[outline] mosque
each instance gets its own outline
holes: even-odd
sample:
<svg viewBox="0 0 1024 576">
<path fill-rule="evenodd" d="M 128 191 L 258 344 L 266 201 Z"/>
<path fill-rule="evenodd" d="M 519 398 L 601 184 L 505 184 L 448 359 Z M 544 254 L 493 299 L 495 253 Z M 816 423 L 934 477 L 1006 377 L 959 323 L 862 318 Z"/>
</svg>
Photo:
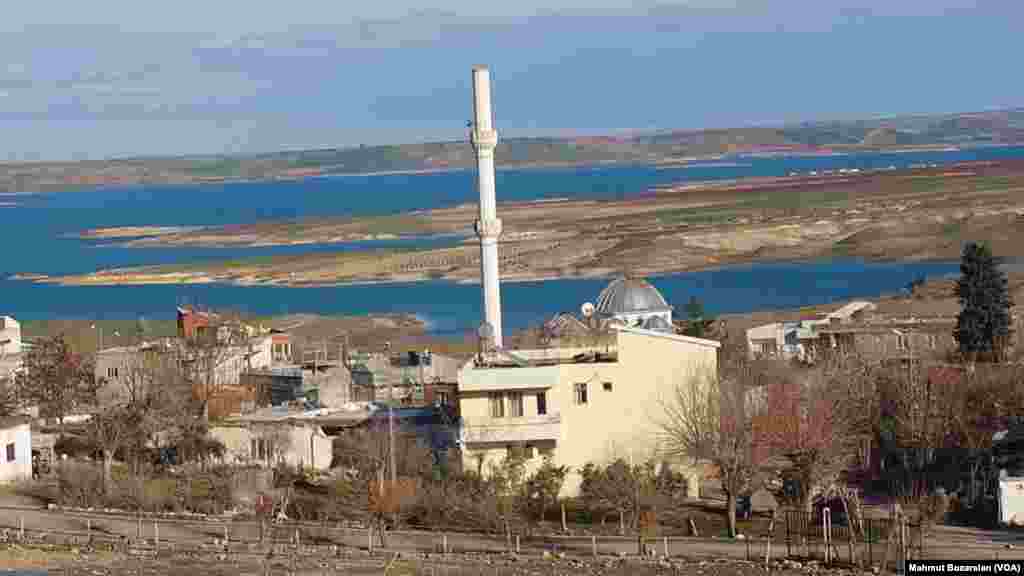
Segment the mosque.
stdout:
<svg viewBox="0 0 1024 576">
<path fill-rule="evenodd" d="M 547 344 L 533 348 L 506 349 L 502 331 L 498 245 L 502 227 L 496 213 L 494 162 L 497 133 L 492 127 L 489 71 L 484 67 L 473 68 L 474 118 L 470 139 L 477 156 L 480 216 L 475 228 L 480 241 L 484 321 L 480 327 L 481 353 L 464 365 L 458 372 L 459 409 L 462 421 L 459 441 L 464 465 L 486 475 L 494 465 L 515 454 L 525 459 L 527 474 L 548 460 L 570 469 L 561 493 L 569 497 L 579 492 L 580 472 L 587 463 L 606 464 L 619 458 L 638 464 L 647 462 L 675 467 L 688 476 L 687 496 L 696 497 L 703 476 L 693 462 L 665 452 L 663 429 L 667 404 L 689 388 L 697 387 L 717 376 L 719 342 L 675 333 L 672 308 L 659 291 L 646 280 L 626 274 L 610 282 L 594 303 L 583 303 L 579 315 L 559 314 L 543 325 Z"/>
</svg>

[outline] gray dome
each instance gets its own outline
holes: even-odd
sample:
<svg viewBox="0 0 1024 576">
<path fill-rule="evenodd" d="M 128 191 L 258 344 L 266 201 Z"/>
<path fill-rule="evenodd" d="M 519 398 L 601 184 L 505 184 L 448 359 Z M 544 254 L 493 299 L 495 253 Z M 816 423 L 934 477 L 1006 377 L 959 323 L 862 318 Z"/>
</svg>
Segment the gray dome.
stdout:
<svg viewBox="0 0 1024 576">
<path fill-rule="evenodd" d="M 596 311 L 600 314 L 607 316 L 644 312 L 654 312 L 672 310 L 657 289 L 645 280 L 636 278 L 618 278 L 610 283 L 600 294 L 596 306 Z"/>
<path fill-rule="evenodd" d="M 643 323 L 643 328 L 647 330 L 670 333 L 675 331 L 672 325 L 661 316 L 651 316 Z"/>
</svg>

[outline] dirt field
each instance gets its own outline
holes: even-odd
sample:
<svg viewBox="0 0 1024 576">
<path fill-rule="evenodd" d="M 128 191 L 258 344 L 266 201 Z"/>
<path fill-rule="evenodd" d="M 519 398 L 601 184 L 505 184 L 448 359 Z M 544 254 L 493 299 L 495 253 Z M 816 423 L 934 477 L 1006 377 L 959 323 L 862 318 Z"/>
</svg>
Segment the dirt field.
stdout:
<svg viewBox="0 0 1024 576">
<path fill-rule="evenodd" d="M 631 199 L 608 201 L 550 201 L 500 205 L 499 216 L 503 221 L 501 264 L 505 280 L 608 275 L 627 269 L 643 275 L 691 270 L 733 263 L 837 257 L 902 260 L 956 258 L 966 240 L 986 240 L 1001 256 L 1024 256 L 1024 160 L 972 163 L 935 168 L 750 179 L 661 188 Z M 442 249 L 353 251 L 193 265 L 162 266 L 103 271 L 83 276 L 25 279 L 70 284 L 125 284 L 231 282 L 239 284 L 327 285 L 380 281 L 414 281 L 437 277 L 466 282 L 479 278 L 479 251 L 471 231 L 478 212 L 474 204 L 454 208 L 359 220 L 264 223 L 202 230 L 172 231 L 129 242 L 133 246 L 162 245 L 218 246 L 317 243 L 402 235 L 459 234 L 467 236 L 461 245 Z M 118 229 L 90 231 L 91 236 L 118 237 Z"/>
</svg>

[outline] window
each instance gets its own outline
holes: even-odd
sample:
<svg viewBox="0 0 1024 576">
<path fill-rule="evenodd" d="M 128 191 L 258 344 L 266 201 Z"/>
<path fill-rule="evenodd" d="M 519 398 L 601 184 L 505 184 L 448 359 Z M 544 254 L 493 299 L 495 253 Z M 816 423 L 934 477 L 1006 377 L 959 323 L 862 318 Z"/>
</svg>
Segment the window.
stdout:
<svg viewBox="0 0 1024 576">
<path fill-rule="evenodd" d="M 118 368 L 116 367 L 108 367 L 107 373 L 107 377 L 110 379 L 117 379 L 118 377 Z"/>
<path fill-rule="evenodd" d="M 897 349 L 901 351 L 906 351 L 908 347 L 907 337 L 901 334 L 897 336 Z"/>
<path fill-rule="evenodd" d="M 534 454 L 533 446 L 529 445 L 509 445 L 507 448 L 507 457 L 528 460 L 533 458 Z"/>
<path fill-rule="evenodd" d="M 603 390 L 607 392 L 611 392 L 613 390 L 613 386 L 612 382 L 603 382 Z"/>
<path fill-rule="evenodd" d="M 522 393 L 512 393 L 509 395 L 510 415 L 512 417 L 522 417 L 524 414 L 523 397 Z"/>
<path fill-rule="evenodd" d="M 435 399 L 436 403 L 443 405 L 448 405 L 449 401 L 447 392 L 443 391 L 436 391 L 435 394 Z"/>
<path fill-rule="evenodd" d="M 500 394 L 491 394 L 489 398 L 490 406 L 490 414 L 492 418 L 502 418 L 505 416 L 504 403 L 504 397 Z"/>
<path fill-rule="evenodd" d="M 928 344 L 930 349 L 934 350 L 937 344 L 937 340 L 936 335 L 932 334 L 928 336 Z"/>
<path fill-rule="evenodd" d="M 775 344 L 768 342 L 764 342 L 760 344 L 760 353 L 765 356 L 769 356 L 774 354 Z"/>
<path fill-rule="evenodd" d="M 6 447 L 6 462 L 14 462 L 16 457 L 15 450 L 15 443 L 9 443 Z"/>
<path fill-rule="evenodd" d="M 536 395 L 537 409 L 537 415 L 547 415 L 546 400 L 546 392 L 541 392 Z"/>
<path fill-rule="evenodd" d="M 578 405 L 583 405 L 588 403 L 588 396 L 587 383 L 576 383 L 575 386 L 575 403 Z"/>
</svg>

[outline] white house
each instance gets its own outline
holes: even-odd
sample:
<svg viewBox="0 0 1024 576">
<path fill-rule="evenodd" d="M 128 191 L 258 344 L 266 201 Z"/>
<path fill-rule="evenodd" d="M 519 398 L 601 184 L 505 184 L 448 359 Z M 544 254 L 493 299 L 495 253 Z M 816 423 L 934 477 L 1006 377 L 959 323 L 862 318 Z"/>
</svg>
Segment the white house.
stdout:
<svg viewBox="0 0 1024 576">
<path fill-rule="evenodd" d="M 0 484 L 32 479 L 32 448 L 30 424 L 28 417 L 14 417 L 0 418 Z"/>
<path fill-rule="evenodd" d="M 0 316 L 0 356 L 21 354 L 22 350 L 22 340 L 20 324 L 13 318 L 9 316 Z"/>
</svg>

